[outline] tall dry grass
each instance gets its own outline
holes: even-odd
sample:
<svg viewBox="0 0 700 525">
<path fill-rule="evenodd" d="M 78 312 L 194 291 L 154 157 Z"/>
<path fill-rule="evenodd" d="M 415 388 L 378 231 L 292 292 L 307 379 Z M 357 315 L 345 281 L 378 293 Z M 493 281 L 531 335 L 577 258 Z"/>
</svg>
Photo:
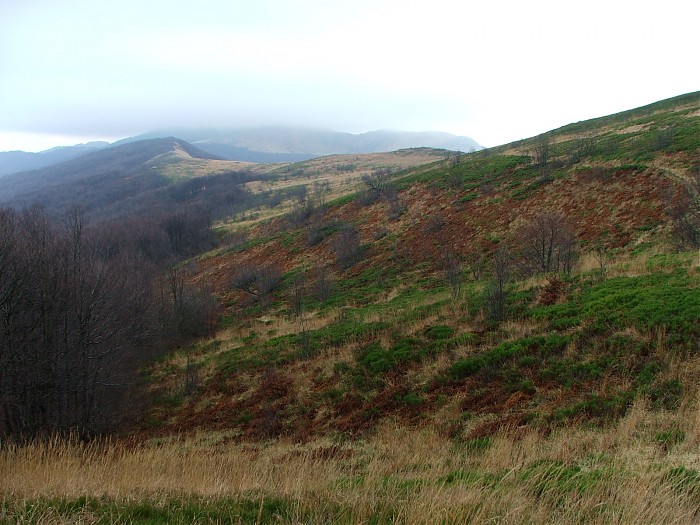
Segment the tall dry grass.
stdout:
<svg viewBox="0 0 700 525">
<path fill-rule="evenodd" d="M 414 431 L 387 425 L 366 441 L 341 442 L 328 438 L 301 445 L 282 441 L 252 444 L 230 442 L 231 435 L 208 433 L 152 441 L 132 448 L 116 442 L 84 444 L 60 439 L 23 446 L 5 445 L 0 452 L 0 494 L 8 521 L 14 509 L 21 519 L 20 510 L 41 499 L 91 497 L 123 502 L 160 501 L 170 497 L 191 496 L 204 499 L 266 497 L 290 501 L 289 513 L 282 523 L 366 523 L 371 520 L 377 523 L 660 523 L 697 524 L 700 515 L 700 410 L 697 399 L 686 402 L 678 413 L 651 412 L 642 400 L 617 425 L 606 429 L 562 429 L 545 438 L 533 431 L 514 429 L 472 446 L 471 442 L 457 443 L 429 428 Z M 658 440 L 660 430 L 676 427 L 685 437 L 670 447 L 662 447 Z M 81 523 L 98 522 L 100 515 L 80 515 Z"/>
</svg>

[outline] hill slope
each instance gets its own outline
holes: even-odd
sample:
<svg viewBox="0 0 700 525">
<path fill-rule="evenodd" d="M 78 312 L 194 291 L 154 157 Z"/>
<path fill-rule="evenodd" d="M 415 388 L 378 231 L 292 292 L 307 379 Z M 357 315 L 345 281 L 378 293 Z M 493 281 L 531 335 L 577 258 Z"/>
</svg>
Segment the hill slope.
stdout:
<svg viewBox="0 0 700 525">
<path fill-rule="evenodd" d="M 394 171 L 437 161 L 453 154 L 445 150 L 419 149 L 392 153 L 326 157 L 295 164 L 259 164 L 222 160 L 182 140 L 170 137 L 165 139 L 152 139 L 113 146 L 69 161 L 39 170 L 10 175 L 0 179 L 0 203 L 14 206 L 39 203 L 52 213 L 60 213 L 68 206 L 76 203 L 77 195 L 82 209 L 94 219 L 112 218 L 146 214 L 151 215 L 155 212 L 173 213 L 183 204 L 205 206 L 215 218 L 235 210 L 239 212 L 258 207 L 265 201 L 277 203 L 265 212 L 255 215 L 258 219 L 282 213 L 289 208 L 293 195 L 313 185 L 323 184 L 328 196 L 337 197 L 353 191 L 349 183 L 378 169 Z M 196 192 L 192 193 L 191 179 L 202 179 L 200 186 L 217 187 L 220 194 Z M 216 209 L 229 190 L 235 190 L 236 198 L 221 210 Z M 248 184 L 239 191 L 232 187 Z"/>
<path fill-rule="evenodd" d="M 658 407 L 672 409 L 697 390 L 689 375 L 698 371 L 695 359 L 700 339 L 697 252 L 671 254 L 669 245 L 686 246 L 678 229 L 680 208 L 697 232 L 699 122 L 696 94 L 635 111 L 561 129 L 530 140 L 401 173 L 392 178 L 369 178 L 355 197 L 347 197 L 322 206 L 310 195 L 304 212 L 260 225 L 247 232 L 248 243 L 222 248 L 201 258 L 191 280 L 213 289 L 226 309 L 224 328 L 214 339 L 201 343 L 190 357 L 201 375 L 196 393 L 179 394 L 177 369 L 185 362 L 182 354 L 153 372 L 157 385 L 177 396 L 176 408 L 160 407 L 161 431 L 226 427 L 251 438 L 332 433 L 363 434 L 390 418 L 411 425 L 430 424 L 461 437 L 482 437 L 504 426 L 535 425 L 544 428 L 580 421 L 604 424 L 623 415 L 637 397 L 647 395 Z M 532 255 L 541 222 L 554 231 L 556 258 L 544 262 Z M 682 367 L 673 355 L 691 356 Z"/>
<path fill-rule="evenodd" d="M 335 157 L 275 168 L 274 179 L 254 182 L 256 195 L 266 195 L 270 184 L 293 185 L 296 176 L 307 185 L 286 200 L 290 213 L 275 217 L 280 202 L 263 200 L 254 212 L 267 220 L 239 216 L 219 225 L 220 247 L 169 270 L 161 300 L 172 294 L 171 312 L 186 321 L 214 296 L 223 310 L 215 331 L 141 370 L 158 401 L 137 432 L 103 442 L 56 438 L 0 448 L 0 513 L 20 522 L 289 523 L 463 524 L 524 523 L 697 523 L 700 510 L 700 196 L 700 109 L 695 94 L 460 158 L 429 151 L 435 161 L 399 171 L 385 170 L 422 152 L 397 152 L 387 157 Z M 204 191 L 200 179 L 177 192 L 186 200 Z M 328 196 L 326 181 L 336 184 Z"/>
<path fill-rule="evenodd" d="M 174 162 L 199 161 L 215 161 L 216 157 L 200 150 L 184 141 L 170 137 L 170 138 L 141 141 L 103 149 L 86 154 L 74 159 L 41 169 L 9 175 L 0 179 L 0 204 L 40 203 L 52 211 L 56 211 L 75 201 L 76 195 L 80 195 L 81 204 L 87 209 L 124 199 L 168 184 L 167 167 Z M 239 163 L 225 163 L 219 170 L 241 168 Z"/>
</svg>

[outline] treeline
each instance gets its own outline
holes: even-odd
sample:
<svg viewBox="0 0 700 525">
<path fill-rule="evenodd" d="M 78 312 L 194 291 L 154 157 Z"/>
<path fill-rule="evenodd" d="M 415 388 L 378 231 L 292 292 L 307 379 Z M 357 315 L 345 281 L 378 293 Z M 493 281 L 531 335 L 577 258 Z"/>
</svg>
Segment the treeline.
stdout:
<svg viewBox="0 0 700 525">
<path fill-rule="evenodd" d="M 210 221 L 191 215 L 175 215 L 158 220 L 133 219 L 118 225 L 104 223 L 88 226 L 79 210 L 73 208 L 59 221 L 54 221 L 38 206 L 17 212 L 9 209 L 0 210 L 0 436 L 28 438 L 60 432 L 77 432 L 87 435 L 113 430 L 139 412 L 142 401 L 137 387 L 139 368 L 156 353 L 192 335 L 201 335 L 216 322 L 216 305 L 201 292 L 191 289 L 182 277 L 175 287 L 163 269 L 173 267 L 186 252 L 209 241 Z"/>
</svg>

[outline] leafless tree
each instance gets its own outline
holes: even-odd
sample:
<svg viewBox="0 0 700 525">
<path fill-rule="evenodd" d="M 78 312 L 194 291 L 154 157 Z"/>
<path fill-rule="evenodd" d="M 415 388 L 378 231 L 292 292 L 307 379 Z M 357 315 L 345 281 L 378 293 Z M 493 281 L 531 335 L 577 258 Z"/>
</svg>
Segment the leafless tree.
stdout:
<svg viewBox="0 0 700 525">
<path fill-rule="evenodd" d="M 608 267 L 612 259 L 609 249 L 603 244 L 599 244 L 594 247 L 593 253 L 596 261 L 598 265 L 598 271 L 601 278 L 605 277 L 607 273 Z"/>
<path fill-rule="evenodd" d="M 569 161 L 572 165 L 580 162 L 586 158 L 592 156 L 595 152 L 595 138 L 591 135 L 584 135 L 574 140 L 569 147 Z"/>
<path fill-rule="evenodd" d="M 360 203 L 364 205 L 369 205 L 383 199 L 389 204 L 389 215 L 390 219 L 394 220 L 401 216 L 406 210 L 406 206 L 399 196 L 396 186 L 390 180 L 391 170 L 387 168 L 381 168 L 376 170 L 370 175 L 363 176 L 362 180 L 366 187 L 365 191 L 360 194 Z"/>
<path fill-rule="evenodd" d="M 550 153 L 551 149 L 550 144 L 550 138 L 546 133 L 536 138 L 533 152 L 534 162 L 543 174 L 547 171 L 550 159 Z"/>
<path fill-rule="evenodd" d="M 505 245 L 501 245 L 493 254 L 491 260 L 491 278 L 487 284 L 485 291 L 485 300 L 488 318 L 492 321 L 498 322 L 505 319 L 507 295 L 507 286 L 511 278 L 512 264 L 512 255 L 509 249 Z"/>
<path fill-rule="evenodd" d="M 567 274 L 571 272 L 576 257 L 576 236 L 563 215 L 557 213 L 543 212 L 528 220 L 518 231 L 516 235 L 517 242 L 520 249 L 525 269 L 530 272 L 554 272 L 563 271 Z"/>
<path fill-rule="evenodd" d="M 197 253 L 200 253 L 213 245 L 212 221 L 209 212 L 204 208 L 191 208 L 184 211 L 177 212 L 165 218 L 162 223 L 163 229 L 166 233 L 170 243 L 172 251 L 179 256 L 190 256 Z"/>
<path fill-rule="evenodd" d="M 211 334 L 216 325 L 218 317 L 218 304 L 207 290 L 202 290 L 187 281 L 196 270 L 191 263 L 190 265 L 174 265 L 169 268 L 166 274 L 166 278 L 169 295 L 169 307 L 171 318 L 170 323 L 174 340 L 179 343 L 193 338 L 206 336 Z"/>
<path fill-rule="evenodd" d="M 458 299 L 461 292 L 464 279 L 464 263 L 457 253 L 447 253 L 444 257 L 442 262 L 443 270 L 443 276 L 451 291 L 452 296 L 454 300 Z"/>
<path fill-rule="evenodd" d="M 438 232 L 443 229 L 446 223 L 446 219 L 444 213 L 438 210 L 428 216 L 427 219 L 425 229 L 427 233 L 434 234 Z"/>
<path fill-rule="evenodd" d="M 304 358 L 309 358 L 312 354 L 312 350 L 308 319 L 306 315 L 306 301 L 309 294 L 305 272 L 301 271 L 294 279 L 292 285 L 292 310 L 299 327 L 298 337 L 301 349 L 301 353 Z"/>
<path fill-rule="evenodd" d="M 466 262 L 468 266 L 471 276 L 474 281 L 479 281 L 484 273 L 486 269 L 487 265 L 487 259 L 482 252 L 474 251 L 467 255 Z"/>
<path fill-rule="evenodd" d="M 0 272 L 0 434 L 29 437 L 54 432 L 79 431 L 86 434 L 107 430 L 127 414 L 138 366 L 143 363 L 146 351 L 158 330 L 156 310 L 148 265 L 128 253 L 104 253 L 77 209 L 71 210 L 60 227 L 51 224 L 41 210 L 35 208 L 18 214 L 7 211 L 0 213 L 0 228 L 3 234 Z"/>
<path fill-rule="evenodd" d="M 317 213 L 310 218 L 309 223 L 306 229 L 306 240 L 308 246 L 314 246 L 320 243 L 325 237 L 324 230 L 323 218 L 321 214 Z"/>
<path fill-rule="evenodd" d="M 357 262 L 361 256 L 362 250 L 358 229 L 353 224 L 349 223 L 344 223 L 338 231 L 334 244 L 337 264 L 343 269 L 348 268 Z"/>
<path fill-rule="evenodd" d="M 247 293 L 252 297 L 264 303 L 268 302 L 272 293 L 277 289 L 282 278 L 282 274 L 278 268 L 272 264 L 257 266 L 252 263 L 247 263 L 240 266 L 236 269 L 233 281 L 233 286 L 238 289 Z"/>
<path fill-rule="evenodd" d="M 667 195 L 667 211 L 672 223 L 672 236 L 677 249 L 682 250 L 696 249 L 700 248 L 700 166 L 696 166 L 694 172 L 684 186 Z"/>
<path fill-rule="evenodd" d="M 315 278 L 314 291 L 316 299 L 322 302 L 327 301 L 331 295 L 333 287 L 333 280 L 328 266 L 324 264 L 318 267 L 315 273 Z"/>
</svg>

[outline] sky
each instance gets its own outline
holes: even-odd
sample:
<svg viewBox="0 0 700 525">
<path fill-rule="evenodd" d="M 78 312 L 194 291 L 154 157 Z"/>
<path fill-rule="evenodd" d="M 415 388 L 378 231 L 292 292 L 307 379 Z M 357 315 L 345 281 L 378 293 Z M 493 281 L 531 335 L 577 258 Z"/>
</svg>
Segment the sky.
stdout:
<svg viewBox="0 0 700 525">
<path fill-rule="evenodd" d="M 173 128 L 237 128 L 277 125 L 321 128 L 356 133 L 379 129 L 448 132 L 471 137 L 484 146 L 493 146 L 529 137 L 569 123 L 614 113 L 700 89 L 700 3 L 696 0 L 479 0 L 349 0 L 189 0 L 0 0 L 0 151 L 19 149 L 33 151 L 94 140 L 114 140 L 155 130 Z"/>
</svg>

